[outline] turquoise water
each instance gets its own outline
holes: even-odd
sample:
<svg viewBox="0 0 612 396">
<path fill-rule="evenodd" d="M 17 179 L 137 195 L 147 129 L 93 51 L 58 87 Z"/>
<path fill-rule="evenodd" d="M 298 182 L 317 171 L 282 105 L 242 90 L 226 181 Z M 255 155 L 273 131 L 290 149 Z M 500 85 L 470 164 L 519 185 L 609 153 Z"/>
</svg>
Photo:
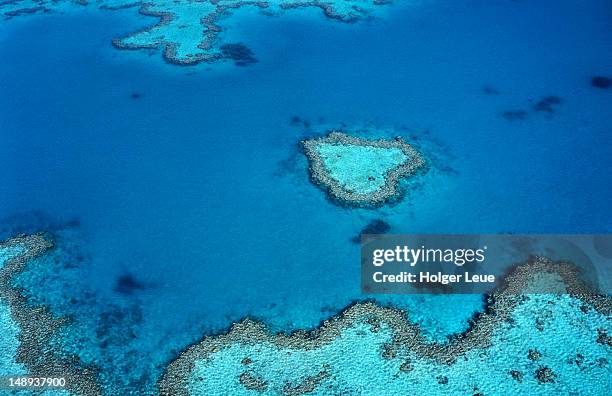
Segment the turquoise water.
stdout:
<svg viewBox="0 0 612 396">
<path fill-rule="evenodd" d="M 2 336 L 0 339 L 0 372 L 5 373 L 22 374 L 26 373 L 25 367 L 21 364 L 16 363 L 14 360 L 17 350 L 19 344 L 18 339 L 19 329 L 12 320 L 8 306 L 1 302 L 0 303 L 0 331 L 2 332 Z"/>
<path fill-rule="evenodd" d="M 119 51 L 110 45 L 111 40 L 149 25 L 152 20 L 131 9 L 110 12 L 84 7 L 72 12 L 10 19 L 0 25 L 0 48 L 6 61 L 0 65 L 0 162 L 5 180 L 0 185 L 0 213 L 3 239 L 21 231 L 51 231 L 58 247 L 19 279 L 34 300 L 50 304 L 56 313 L 74 315 L 76 323 L 70 333 L 75 350 L 86 360 L 101 364 L 116 380 L 115 389 L 152 389 L 166 362 L 203 335 L 220 333 L 245 316 L 257 317 L 277 331 L 311 328 L 362 296 L 359 287 L 359 247 L 351 241 L 372 219 L 384 219 L 395 233 L 472 233 L 489 232 L 568 233 L 611 232 L 610 92 L 590 86 L 590 77 L 612 71 L 612 40 L 609 2 L 544 2 L 474 1 L 469 8 L 454 2 L 425 2 L 398 6 L 381 20 L 352 24 L 335 24 L 317 12 L 304 10 L 276 19 L 240 12 L 227 33 L 229 41 L 246 43 L 260 62 L 242 69 L 231 64 L 182 67 L 166 64 L 156 51 Z M 407 186 L 407 195 L 401 203 L 376 209 L 345 209 L 329 201 L 324 192 L 312 184 L 298 142 L 344 125 L 369 131 L 372 138 L 403 136 L 433 163 L 429 172 Z M 465 329 L 473 313 L 482 308 L 481 296 L 408 296 L 379 299 L 406 309 L 434 340 Z M 534 110 L 535 103 L 552 94 L 563 99 L 551 112 Z M 525 111 L 524 119 L 507 119 L 504 112 Z"/>
<path fill-rule="evenodd" d="M 321 144 L 318 148 L 318 152 L 330 174 L 331 178 L 338 181 L 347 190 L 363 194 L 368 194 L 378 191 L 384 186 L 387 173 L 407 161 L 407 156 L 398 148 L 389 148 L 354 146 L 347 146 L 335 144 Z"/>
<path fill-rule="evenodd" d="M 0 374 L 13 373 L 18 374 L 25 373 L 25 369 L 22 364 L 15 363 L 14 358 L 19 344 L 17 340 L 19 329 L 12 319 L 10 310 L 6 302 L 0 297 L 0 334 L 2 335 L 0 338 Z M 10 260 L 22 253 L 23 249 L 18 245 L 8 247 L 6 246 L 0 248 L 0 270 Z"/>
<path fill-rule="evenodd" d="M 6 263 L 10 260 L 22 253 L 23 253 L 23 247 L 19 245 L 16 245 L 12 246 L 6 246 L 1 248 L 0 251 L 0 268 L 3 268 Z"/>
</svg>

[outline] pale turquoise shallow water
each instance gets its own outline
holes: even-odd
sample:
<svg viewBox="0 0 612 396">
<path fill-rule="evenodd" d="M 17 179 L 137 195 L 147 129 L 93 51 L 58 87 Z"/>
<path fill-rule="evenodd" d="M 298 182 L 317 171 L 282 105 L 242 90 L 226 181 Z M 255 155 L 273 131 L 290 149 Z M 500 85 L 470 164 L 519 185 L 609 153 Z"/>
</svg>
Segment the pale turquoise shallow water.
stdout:
<svg viewBox="0 0 612 396">
<path fill-rule="evenodd" d="M 406 162 L 407 156 L 398 148 L 360 147 L 348 146 L 333 144 L 323 144 L 318 147 L 318 152 L 332 178 L 339 181 L 341 185 L 350 191 L 367 194 L 379 191 L 384 184 L 388 172 Z"/>
<path fill-rule="evenodd" d="M 26 371 L 23 365 L 19 364 L 14 361 L 15 356 L 18 345 L 18 340 L 17 338 L 19 330 L 18 326 L 12 320 L 10 309 L 6 302 L 0 298 L 0 371 L 1 375 L 5 375 L 9 373 L 22 374 Z M 23 249 L 19 245 L 15 246 L 0 248 L 0 268 L 4 267 L 5 263 L 22 253 Z"/>
</svg>

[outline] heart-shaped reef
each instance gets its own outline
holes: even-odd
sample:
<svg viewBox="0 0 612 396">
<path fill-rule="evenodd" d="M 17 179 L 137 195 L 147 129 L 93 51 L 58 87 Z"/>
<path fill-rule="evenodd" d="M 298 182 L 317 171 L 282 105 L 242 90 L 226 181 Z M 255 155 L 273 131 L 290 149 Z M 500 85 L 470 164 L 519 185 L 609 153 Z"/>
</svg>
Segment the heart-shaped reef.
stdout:
<svg viewBox="0 0 612 396">
<path fill-rule="evenodd" d="M 368 140 L 355 137 L 339 132 L 331 132 L 328 136 L 301 141 L 304 151 L 310 162 L 311 177 L 316 184 L 327 190 L 330 196 L 341 203 L 356 206 L 379 205 L 397 197 L 399 193 L 398 184 L 400 179 L 414 174 L 426 164 L 423 158 L 414 148 L 399 137 L 391 140 Z"/>
</svg>

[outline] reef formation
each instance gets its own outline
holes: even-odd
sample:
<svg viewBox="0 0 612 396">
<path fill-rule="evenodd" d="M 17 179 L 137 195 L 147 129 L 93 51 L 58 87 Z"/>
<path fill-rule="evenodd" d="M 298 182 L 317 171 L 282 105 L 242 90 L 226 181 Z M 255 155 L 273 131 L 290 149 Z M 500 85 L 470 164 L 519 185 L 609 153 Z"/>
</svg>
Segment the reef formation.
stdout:
<svg viewBox="0 0 612 396">
<path fill-rule="evenodd" d="M 311 178 L 315 183 L 328 191 L 330 196 L 337 201 L 350 206 L 364 206 L 382 204 L 399 196 L 399 189 L 398 184 L 400 179 L 414 174 L 418 170 L 424 167 L 425 161 L 417 151 L 400 137 L 390 140 L 368 140 L 355 137 L 339 132 L 333 132 L 326 136 L 302 141 L 302 146 L 309 161 Z"/>
<path fill-rule="evenodd" d="M 612 297 L 595 293 L 582 279 L 578 267 L 568 262 L 555 262 L 543 257 L 535 257 L 508 273 L 500 289 L 487 296 L 484 310 L 474 317 L 469 328 L 443 342 L 435 342 L 426 337 L 419 326 L 409 321 L 406 311 L 381 305 L 373 301 L 357 302 L 311 331 L 300 331 L 290 334 L 270 332 L 262 323 L 250 319 L 234 324 L 228 333 L 206 337 L 181 353 L 166 368 L 158 384 L 159 395 L 267 394 L 271 395 L 328 394 L 390 395 L 427 394 L 574 394 L 607 395 L 611 386 L 609 374 L 612 355 Z M 19 375 L 60 376 L 66 378 L 68 386 L 63 390 L 48 390 L 41 394 L 105 395 L 99 384 L 98 369 L 83 364 L 76 356 L 67 356 L 56 337 L 68 321 L 54 316 L 46 307 L 32 305 L 13 281 L 22 271 L 36 266 L 38 259 L 52 248 L 52 243 L 42 235 L 17 236 L 0 244 L 0 375 Z"/>
<path fill-rule="evenodd" d="M 52 248 L 52 243 L 41 235 L 17 236 L 0 244 L 0 314 L 1 322 L 0 335 L 2 348 L 0 355 L 0 376 L 16 376 L 61 377 L 66 379 L 66 385 L 63 389 L 46 390 L 55 394 L 99 395 L 101 391 L 96 379 L 97 373 L 95 368 L 88 367 L 81 362 L 77 356 L 67 356 L 60 350 L 55 337 L 66 323 L 68 319 L 55 317 L 45 306 L 33 306 L 13 282 L 16 276 L 40 256 Z"/>
<path fill-rule="evenodd" d="M 242 44 L 226 42 L 223 33 L 228 23 L 238 10 L 248 9 L 267 15 L 279 15 L 292 10 L 310 8 L 322 10 L 326 17 L 340 22 L 351 23 L 373 16 L 382 6 L 391 3 L 385 0 L 267 0 L 260 1 L 238 0 L 99 0 L 95 1 L 81 0 L 74 1 L 64 0 L 0 0 L 0 14 L 6 19 L 28 15 L 52 13 L 65 13 L 73 11 L 75 7 L 93 5 L 108 11 L 129 8 L 137 8 L 140 14 L 157 18 L 158 22 L 141 30 L 113 40 L 113 45 L 120 49 L 142 49 L 161 48 L 165 59 L 172 64 L 190 65 L 202 62 L 214 62 L 227 59 L 234 61 L 239 67 L 256 62 L 249 49 Z"/>
<path fill-rule="evenodd" d="M 611 330 L 612 297 L 593 293 L 581 280 L 577 269 L 572 263 L 551 261 L 542 257 L 537 257 L 517 267 L 506 277 L 504 286 L 488 297 L 485 311 L 475 316 L 469 329 L 444 343 L 426 341 L 417 325 L 408 322 L 406 312 L 369 302 L 357 303 L 312 331 L 301 331 L 291 334 L 272 334 L 261 323 L 248 319 L 234 325 L 227 334 L 205 338 L 185 351 L 169 365 L 159 384 L 160 394 L 178 396 L 219 394 L 220 390 L 233 394 L 297 395 L 302 394 L 394 395 L 421 394 L 501 395 L 506 394 L 576 394 L 607 395 L 610 390 L 610 346 L 605 337 Z M 544 284 L 548 293 L 540 293 Z"/>
</svg>

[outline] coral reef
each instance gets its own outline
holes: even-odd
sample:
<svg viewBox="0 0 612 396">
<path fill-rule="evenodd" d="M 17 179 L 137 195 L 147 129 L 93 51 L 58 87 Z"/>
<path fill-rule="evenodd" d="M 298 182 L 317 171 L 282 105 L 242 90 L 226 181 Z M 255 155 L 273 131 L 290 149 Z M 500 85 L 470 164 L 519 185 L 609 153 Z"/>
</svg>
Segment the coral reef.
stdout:
<svg viewBox="0 0 612 396">
<path fill-rule="evenodd" d="M 428 389 L 434 394 L 437 386 L 445 388 L 437 393 L 452 394 L 531 393 L 538 387 L 539 394 L 556 394 L 557 390 L 547 384 L 560 384 L 570 392 L 606 395 L 609 348 L 596 342 L 598 326 L 610 326 L 609 320 L 612 309 L 612 297 L 594 294 L 581 280 L 574 264 L 537 257 L 517 267 L 507 276 L 503 287 L 488 297 L 486 310 L 475 317 L 470 328 L 446 343 L 434 343 L 424 340 L 419 327 L 407 321 L 405 312 L 392 308 L 382 307 L 372 302 L 357 303 L 311 332 L 301 331 L 291 334 L 271 334 L 261 323 L 248 319 L 234 325 L 228 334 L 207 337 L 185 351 L 169 365 L 159 385 L 161 395 L 201 395 L 223 389 L 234 394 L 244 393 L 245 386 L 267 394 L 302 394 L 312 392 L 316 394 L 417 394 Z M 555 279 L 559 286 L 559 294 L 528 294 L 535 284 L 545 279 Z M 534 319 L 545 314 L 552 325 L 542 331 L 533 331 Z M 245 372 L 245 360 L 250 364 Z"/>
<path fill-rule="evenodd" d="M 425 161 L 419 153 L 411 146 L 398 137 L 393 140 L 368 140 L 355 137 L 339 132 L 333 132 L 324 137 L 301 141 L 304 151 L 310 163 L 311 178 L 315 183 L 328 191 L 330 196 L 341 203 L 352 206 L 379 205 L 399 196 L 398 184 L 400 179 L 414 174 L 425 165 Z"/>
<path fill-rule="evenodd" d="M 18 236 L 0 244 L 0 256 L 13 249 L 20 249 L 18 253 L 2 261 L 3 265 L 0 269 L 0 306 L 5 305 L 10 309 L 10 318 L 17 330 L 17 341 L 14 356 L 4 356 L 5 359 L 11 359 L 23 368 L 24 372 L 4 372 L 0 375 L 26 375 L 31 374 L 48 377 L 66 377 L 66 390 L 81 395 L 97 395 L 101 393 L 96 377 L 96 368 L 87 367 L 75 356 L 66 359 L 53 341 L 56 335 L 66 323 L 67 319 L 54 317 L 45 306 L 32 306 L 23 295 L 21 290 L 13 285 L 13 280 L 17 274 L 21 273 L 29 263 L 53 247 L 47 239 L 39 235 L 31 236 Z M 2 336 L 9 335 L 3 331 Z"/>
<path fill-rule="evenodd" d="M 142 49 L 161 48 L 165 60 L 171 63 L 181 65 L 192 65 L 201 62 L 213 62 L 229 59 L 234 61 L 236 65 L 243 66 L 257 62 L 249 49 L 242 44 L 224 43 L 221 34 L 225 28 L 226 22 L 232 18 L 235 10 L 249 8 L 256 12 L 267 15 L 279 15 L 296 9 L 313 8 L 322 10 L 325 16 L 337 21 L 350 23 L 371 17 L 380 7 L 389 3 L 376 0 L 331 0 L 327 1 L 281 0 L 160 0 L 144 1 L 122 0 L 99 0 L 90 4 L 108 11 L 137 7 L 140 14 L 147 16 L 158 18 L 158 22 L 141 30 L 113 40 L 113 45 L 120 49 Z M 58 12 L 69 12 L 76 7 L 88 6 L 90 2 L 85 0 L 74 2 L 66 0 L 10 0 L 0 2 L 0 14 L 6 19 L 28 15 Z"/>
</svg>

